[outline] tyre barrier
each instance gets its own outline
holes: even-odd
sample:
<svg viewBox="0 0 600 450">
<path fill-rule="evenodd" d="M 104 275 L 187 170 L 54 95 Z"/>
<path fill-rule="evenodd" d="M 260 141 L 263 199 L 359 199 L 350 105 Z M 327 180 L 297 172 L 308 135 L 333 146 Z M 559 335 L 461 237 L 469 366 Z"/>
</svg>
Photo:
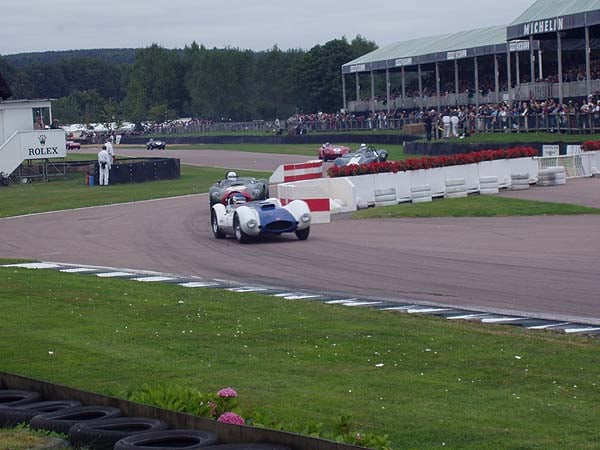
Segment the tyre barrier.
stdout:
<svg viewBox="0 0 600 450">
<path fill-rule="evenodd" d="M 566 171 L 565 167 L 561 166 L 555 166 L 540 170 L 538 174 L 538 180 L 537 184 L 541 186 L 552 186 L 561 185 L 566 183 Z"/>
<path fill-rule="evenodd" d="M 163 450 L 176 448 L 186 450 L 201 450 L 217 442 L 217 438 L 216 434 L 210 432 L 195 430 L 166 430 L 164 431 L 154 431 L 136 434 L 124 438 L 115 443 L 114 450 Z"/>
<path fill-rule="evenodd" d="M 20 424 L 28 424 L 34 416 L 44 413 L 54 412 L 82 405 L 79 401 L 43 401 L 20 405 L 16 407 L 4 407 L 0 408 L 0 427 L 11 427 Z"/>
<path fill-rule="evenodd" d="M 412 203 L 417 203 L 432 202 L 432 194 L 431 185 L 427 184 L 428 185 L 421 185 L 411 186 L 411 199 Z"/>
<path fill-rule="evenodd" d="M 511 183 L 510 190 L 525 190 L 529 189 L 529 173 L 524 173 L 520 174 L 511 174 Z"/>
<path fill-rule="evenodd" d="M 465 180 L 464 178 L 458 178 L 456 179 L 451 179 L 445 180 L 445 191 L 444 198 L 463 198 L 468 196 L 466 189 Z"/>
<path fill-rule="evenodd" d="M 168 426 L 166 422 L 156 419 L 137 417 L 116 417 L 118 418 L 103 419 L 77 423 L 70 427 L 68 434 L 69 441 L 76 447 L 92 448 L 95 450 L 112 450 L 117 442 L 127 437 L 146 432 L 167 430 Z"/>
<path fill-rule="evenodd" d="M 390 188 L 388 189 L 375 189 L 374 194 L 375 206 L 385 206 L 394 205 L 398 203 L 396 193 L 396 188 Z"/>
<path fill-rule="evenodd" d="M 68 434 L 69 429 L 77 423 L 101 419 L 106 419 L 118 417 L 122 415 L 120 410 L 114 407 L 94 406 L 82 406 L 65 409 L 61 411 L 40 414 L 33 417 L 30 422 L 30 428 L 56 432 L 64 434 Z"/>
<path fill-rule="evenodd" d="M 497 176 L 484 176 L 479 178 L 479 193 L 482 195 L 491 195 L 499 193 L 499 185 Z"/>
<path fill-rule="evenodd" d="M 0 390 L 0 406 L 4 406 L 13 407 L 30 403 L 33 403 L 41 400 L 41 395 L 36 392 L 20 390 Z"/>
</svg>

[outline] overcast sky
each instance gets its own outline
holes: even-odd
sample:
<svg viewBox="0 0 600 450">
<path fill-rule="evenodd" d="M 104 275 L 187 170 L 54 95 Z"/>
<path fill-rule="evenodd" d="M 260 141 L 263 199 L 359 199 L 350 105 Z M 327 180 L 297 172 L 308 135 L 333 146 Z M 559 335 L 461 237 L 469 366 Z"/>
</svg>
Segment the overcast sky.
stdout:
<svg viewBox="0 0 600 450">
<path fill-rule="evenodd" d="M 233 47 L 256 50 L 266 50 L 276 45 L 282 49 L 298 48 L 309 49 L 316 45 L 344 36 L 350 40 L 358 34 L 377 43 L 381 47 L 398 41 L 494 25 L 509 24 L 536 0 L 432 0 L 424 1 L 402 0 L 354 0 L 332 1 L 319 0 L 279 1 L 253 0 L 145 0 L 2 0 L 0 6 L 0 55 L 41 51 L 104 48 L 141 48 L 156 44 L 166 48 L 181 48 L 195 41 L 208 47 Z"/>
</svg>

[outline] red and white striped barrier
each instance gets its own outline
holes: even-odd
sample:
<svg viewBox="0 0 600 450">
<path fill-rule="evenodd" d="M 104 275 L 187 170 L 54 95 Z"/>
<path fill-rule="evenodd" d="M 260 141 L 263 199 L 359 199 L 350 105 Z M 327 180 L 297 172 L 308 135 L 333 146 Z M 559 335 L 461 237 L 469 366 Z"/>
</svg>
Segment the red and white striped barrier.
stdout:
<svg viewBox="0 0 600 450">
<path fill-rule="evenodd" d="M 311 212 L 312 219 L 312 223 L 329 223 L 331 214 L 330 211 L 330 200 L 321 189 L 314 186 L 306 186 L 296 185 L 292 183 L 278 185 L 278 195 L 283 206 L 284 205 L 294 200 L 299 199 L 304 200 L 308 205 Z"/>
<path fill-rule="evenodd" d="M 303 163 L 291 164 L 287 164 L 279 166 L 270 178 L 268 183 L 274 184 L 299 181 L 322 178 L 323 174 L 323 161 L 319 160 L 311 161 Z"/>
</svg>

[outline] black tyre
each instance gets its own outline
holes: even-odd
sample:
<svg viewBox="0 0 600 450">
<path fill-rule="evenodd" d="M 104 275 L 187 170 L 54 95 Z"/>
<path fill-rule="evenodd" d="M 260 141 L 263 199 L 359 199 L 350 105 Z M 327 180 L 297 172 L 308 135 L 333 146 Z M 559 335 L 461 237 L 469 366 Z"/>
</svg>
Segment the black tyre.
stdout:
<svg viewBox="0 0 600 450">
<path fill-rule="evenodd" d="M 122 415 L 120 410 L 112 407 L 92 406 L 82 406 L 67 409 L 60 411 L 40 414 L 32 418 L 30 422 L 31 428 L 57 432 L 58 433 L 67 434 L 70 427 L 77 423 L 95 420 L 119 417 Z"/>
<path fill-rule="evenodd" d="M 166 430 L 164 431 L 157 431 L 137 434 L 122 439 L 115 444 L 114 450 L 164 450 L 176 448 L 178 449 L 189 450 L 203 449 L 208 446 L 217 442 L 217 438 L 216 434 L 209 432 L 194 430 Z"/>
<path fill-rule="evenodd" d="M 223 233 L 219 226 L 217 216 L 214 210 L 211 209 L 211 228 L 216 239 L 221 239 L 225 238 L 225 233 Z"/>
<path fill-rule="evenodd" d="M 36 402 L 41 400 L 41 396 L 38 392 L 19 390 L 0 390 L 0 406 L 6 406 L 13 407 L 30 403 Z"/>
<path fill-rule="evenodd" d="M 258 443 L 238 443 L 236 444 L 224 444 L 204 447 L 203 450 L 291 450 L 290 447 L 284 445 L 272 444 L 264 443 L 266 444 Z"/>
<path fill-rule="evenodd" d="M 104 419 L 95 421 L 81 422 L 74 425 L 69 429 L 68 434 L 69 440 L 76 448 L 83 447 L 88 447 L 97 450 L 112 450 L 115 444 L 120 440 L 133 435 L 155 431 L 167 430 L 168 426 L 165 422 L 157 419 L 145 418 L 140 418 L 118 417 L 120 418 Z"/>
<path fill-rule="evenodd" d="M 233 225 L 236 239 L 237 239 L 240 244 L 243 244 L 248 242 L 249 241 L 249 237 L 241 228 L 237 214 L 234 216 Z"/>
<path fill-rule="evenodd" d="M 307 227 L 307 228 L 300 230 L 295 231 L 295 233 L 298 239 L 301 240 L 306 240 L 308 237 L 310 233 L 310 227 Z"/>
<path fill-rule="evenodd" d="M 54 412 L 81 405 L 81 403 L 77 401 L 44 401 L 25 404 L 15 407 L 4 407 L 0 408 L 0 427 L 11 427 L 21 423 L 28 424 L 33 417 L 42 413 Z"/>
</svg>

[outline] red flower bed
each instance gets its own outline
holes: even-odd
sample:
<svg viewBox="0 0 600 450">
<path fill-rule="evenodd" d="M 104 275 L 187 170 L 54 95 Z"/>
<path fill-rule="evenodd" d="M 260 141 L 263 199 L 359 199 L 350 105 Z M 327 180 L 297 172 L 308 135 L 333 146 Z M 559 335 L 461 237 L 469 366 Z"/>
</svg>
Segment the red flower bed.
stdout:
<svg viewBox="0 0 600 450">
<path fill-rule="evenodd" d="M 353 164 L 339 167 L 334 165 L 327 170 L 330 177 L 339 177 L 369 174 L 407 171 L 411 170 L 426 169 L 456 165 L 461 165 L 501 159 L 508 159 L 537 156 L 539 150 L 529 147 L 518 147 L 502 150 L 486 150 L 463 154 L 435 156 L 428 156 L 420 158 L 415 158 L 398 161 L 391 161 L 357 165 Z"/>
<path fill-rule="evenodd" d="M 587 151 L 591 151 L 600 150 L 600 141 L 586 141 L 581 145 L 582 150 Z"/>
</svg>

